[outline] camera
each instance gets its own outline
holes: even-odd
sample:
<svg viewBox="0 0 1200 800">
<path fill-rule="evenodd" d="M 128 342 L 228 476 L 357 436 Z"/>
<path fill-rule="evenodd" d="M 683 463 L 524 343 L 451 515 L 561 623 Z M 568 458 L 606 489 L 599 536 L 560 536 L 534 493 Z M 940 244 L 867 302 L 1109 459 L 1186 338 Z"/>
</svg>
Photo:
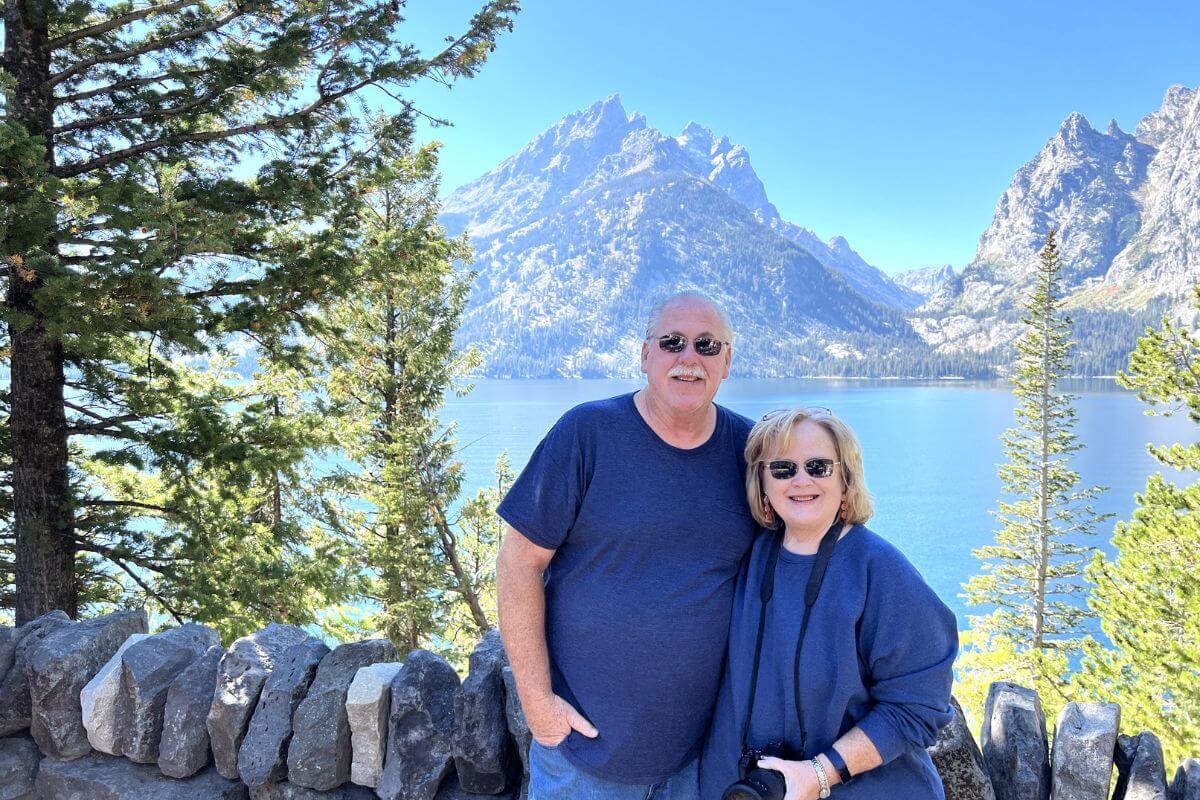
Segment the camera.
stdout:
<svg viewBox="0 0 1200 800">
<path fill-rule="evenodd" d="M 744 751 L 738 762 L 740 779 L 729 787 L 722 796 L 722 800 L 783 800 L 786 794 L 786 784 L 783 774 L 777 771 L 757 767 L 758 760 L 765 757 L 788 758 L 787 747 L 781 742 L 774 742 L 760 748 L 749 748 Z"/>
</svg>

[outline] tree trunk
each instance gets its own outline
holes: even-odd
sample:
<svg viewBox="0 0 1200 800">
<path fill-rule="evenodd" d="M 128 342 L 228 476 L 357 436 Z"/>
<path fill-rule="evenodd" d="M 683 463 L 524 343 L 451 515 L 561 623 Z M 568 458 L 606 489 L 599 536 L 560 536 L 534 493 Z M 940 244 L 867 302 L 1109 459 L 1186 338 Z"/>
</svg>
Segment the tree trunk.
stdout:
<svg viewBox="0 0 1200 800">
<path fill-rule="evenodd" d="M 15 541 L 16 624 L 20 624 L 55 608 L 76 617 L 78 593 L 74 570 L 76 548 L 68 473 L 67 429 L 64 404 L 64 365 L 62 341 L 48 333 L 45 320 L 35 301 L 45 277 L 28 265 L 27 253 L 56 253 L 53 209 L 45 198 L 40 210 L 9 230 L 2 244 L 9 274 L 7 304 L 11 350 L 11 432 L 13 456 L 13 505 Z M 48 0 L 7 0 L 5 6 L 5 64 L 17 81 L 8 112 L 32 136 L 44 136 L 46 169 L 54 166 L 53 146 L 49 137 L 53 119 L 53 95 L 48 85 L 50 54 L 47 32 Z M 30 208 L 29 199 L 38 197 L 38 178 L 12 172 L 3 179 L 8 185 L 6 203 Z"/>
</svg>

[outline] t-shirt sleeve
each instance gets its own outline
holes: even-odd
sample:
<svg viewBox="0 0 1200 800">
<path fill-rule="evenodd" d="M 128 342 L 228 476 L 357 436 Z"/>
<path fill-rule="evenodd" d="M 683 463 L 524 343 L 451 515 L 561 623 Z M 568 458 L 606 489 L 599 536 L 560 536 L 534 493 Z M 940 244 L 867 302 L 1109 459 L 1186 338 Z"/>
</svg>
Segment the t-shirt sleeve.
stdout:
<svg viewBox="0 0 1200 800">
<path fill-rule="evenodd" d="M 939 730 L 953 718 L 950 699 L 953 678 L 952 669 L 958 649 L 957 619 L 909 562 L 896 552 L 893 558 L 882 558 L 871 565 L 867 599 L 858 635 L 858 648 L 865 664 L 867 689 L 874 703 L 857 725 L 873 743 L 886 765 L 910 747 L 926 748 L 936 742 Z"/>
<path fill-rule="evenodd" d="M 538 445 L 527 464 L 498 507 L 497 512 L 506 522 L 536 545 L 549 549 L 558 549 L 566 539 L 575 522 L 586 490 L 587 480 L 583 451 L 585 445 L 575 412 L 569 412 L 559 420 Z"/>
</svg>

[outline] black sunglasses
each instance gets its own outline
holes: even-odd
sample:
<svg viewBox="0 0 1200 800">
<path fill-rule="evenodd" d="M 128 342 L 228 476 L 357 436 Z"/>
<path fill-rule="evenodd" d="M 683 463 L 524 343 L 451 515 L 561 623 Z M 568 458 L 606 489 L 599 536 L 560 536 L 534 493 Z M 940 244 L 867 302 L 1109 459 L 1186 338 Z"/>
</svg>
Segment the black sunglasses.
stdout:
<svg viewBox="0 0 1200 800">
<path fill-rule="evenodd" d="M 791 460 L 774 460 L 766 463 L 771 475 L 777 479 L 793 479 L 802 467 L 807 475 L 814 478 L 826 478 L 833 475 L 834 467 L 842 462 L 827 458 L 813 458 L 807 460 L 801 465 Z"/>
<path fill-rule="evenodd" d="M 695 351 L 702 356 L 715 356 L 720 354 L 723 346 L 728 343 L 708 335 L 701 335 L 693 340 Z M 657 338 L 660 349 L 670 353 L 680 353 L 687 347 L 688 338 L 680 333 L 668 333 Z"/>
</svg>

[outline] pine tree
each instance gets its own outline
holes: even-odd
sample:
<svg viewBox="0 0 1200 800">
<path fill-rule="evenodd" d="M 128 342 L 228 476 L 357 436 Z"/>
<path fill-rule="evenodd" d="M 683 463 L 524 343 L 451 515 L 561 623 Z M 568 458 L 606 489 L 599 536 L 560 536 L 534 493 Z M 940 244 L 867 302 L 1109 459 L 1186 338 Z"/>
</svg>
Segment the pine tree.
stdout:
<svg viewBox="0 0 1200 800">
<path fill-rule="evenodd" d="M 399 0 L 167 0 L 149 3 L 27 0 L 6 3 L 0 123 L 0 258 L 7 271 L 5 359 L 12 378 L 0 412 L 8 418 L 15 617 L 18 623 L 57 607 L 73 615 L 91 595 L 94 573 L 135 582 L 159 562 L 121 568 L 110 556 L 143 551 L 149 532 L 141 517 L 175 515 L 178 509 L 119 496 L 85 498 L 85 460 L 120 463 L 153 473 L 170 466 L 182 475 L 193 465 L 237 471 L 236 461 L 263 451 L 287 425 L 230 407 L 222 391 L 194 384 L 193 375 L 178 365 L 249 345 L 295 362 L 298 337 L 315 335 L 321 308 L 354 288 L 347 280 L 354 244 L 341 235 L 346 209 L 338 180 L 375 143 L 363 126 L 365 89 L 397 98 L 400 110 L 376 136 L 405 138 L 417 113 L 399 93 L 422 78 L 446 82 L 475 74 L 516 10 L 516 0 L 492 0 L 439 52 L 426 57 L 402 39 Z M 181 516 L 185 540 L 156 550 L 166 558 L 201 557 L 207 519 Z M 81 514 L 104 507 L 103 534 L 80 523 Z M 253 415 L 248 436 L 239 426 Z"/>
<path fill-rule="evenodd" d="M 1087 587 L 1082 580 L 1086 559 L 1094 549 L 1079 542 L 1107 517 L 1096 513 L 1090 504 L 1101 488 L 1076 489 L 1080 477 L 1069 465 L 1070 456 L 1082 449 L 1074 433 L 1074 397 L 1059 390 L 1060 381 L 1069 372 L 1070 320 L 1061 310 L 1060 263 L 1055 231 L 1051 231 L 1041 252 L 1035 280 L 1022 317 L 1026 330 L 1016 344 L 1018 358 L 1011 380 L 1017 401 L 1016 424 L 1002 435 L 1006 460 L 998 471 L 1007 500 L 1000 500 L 995 514 L 1000 524 L 995 544 L 976 549 L 975 555 L 983 561 L 983 571 L 964 584 L 969 604 L 995 606 L 990 614 L 973 617 L 958 668 L 964 680 L 959 699 L 980 706 L 988 683 L 999 675 L 1037 688 L 1051 715 L 1065 701 L 1069 662 L 1082 646 L 1088 609 L 1081 598 Z M 1006 653 L 1005 663 L 998 663 L 994 653 Z"/>
<path fill-rule="evenodd" d="M 474 641 L 492 624 L 480 601 L 480 575 L 464 562 L 452 509 L 460 493 L 463 475 L 454 457 L 453 427 L 442 427 L 437 415 L 446 392 L 455 389 L 455 380 L 477 364 L 475 352 L 457 352 L 453 343 L 473 273 L 455 269 L 455 263 L 468 261 L 472 253 L 464 238 L 448 239 L 437 220 L 436 147 L 429 146 L 412 153 L 391 145 L 379 148 L 374 164 L 356 179 L 360 202 L 361 244 L 355 256 L 355 295 L 332 307 L 328 324 L 341 332 L 325 349 L 329 369 L 327 417 L 335 428 L 338 448 L 348 464 L 334 478 L 348 497 L 360 504 L 352 536 L 359 542 L 362 567 L 369 576 L 364 599 L 378 611 L 363 624 L 386 633 L 403 652 L 424 645 L 447 630 L 446 614 L 457 606 L 465 611 Z"/>
<path fill-rule="evenodd" d="M 1090 603 L 1110 644 L 1089 641 L 1078 682 L 1087 694 L 1121 703 L 1123 728 L 1154 731 L 1161 739 L 1169 766 L 1200 752 L 1200 521 L 1195 514 L 1200 505 L 1200 444 L 1189 442 L 1147 448 L 1160 463 L 1185 475 L 1183 486 L 1158 473 L 1149 477 L 1130 520 L 1118 523 L 1112 541 L 1116 554 L 1112 560 L 1097 552 L 1087 572 L 1095 584 Z M 1193 424 L 1200 424 L 1200 332 L 1165 318 L 1158 329 L 1148 329 L 1131 354 L 1127 370 L 1117 376 L 1122 386 L 1136 391 L 1150 415 L 1185 414 Z M 1200 289 L 1196 289 L 1195 306 L 1200 310 Z"/>
</svg>

